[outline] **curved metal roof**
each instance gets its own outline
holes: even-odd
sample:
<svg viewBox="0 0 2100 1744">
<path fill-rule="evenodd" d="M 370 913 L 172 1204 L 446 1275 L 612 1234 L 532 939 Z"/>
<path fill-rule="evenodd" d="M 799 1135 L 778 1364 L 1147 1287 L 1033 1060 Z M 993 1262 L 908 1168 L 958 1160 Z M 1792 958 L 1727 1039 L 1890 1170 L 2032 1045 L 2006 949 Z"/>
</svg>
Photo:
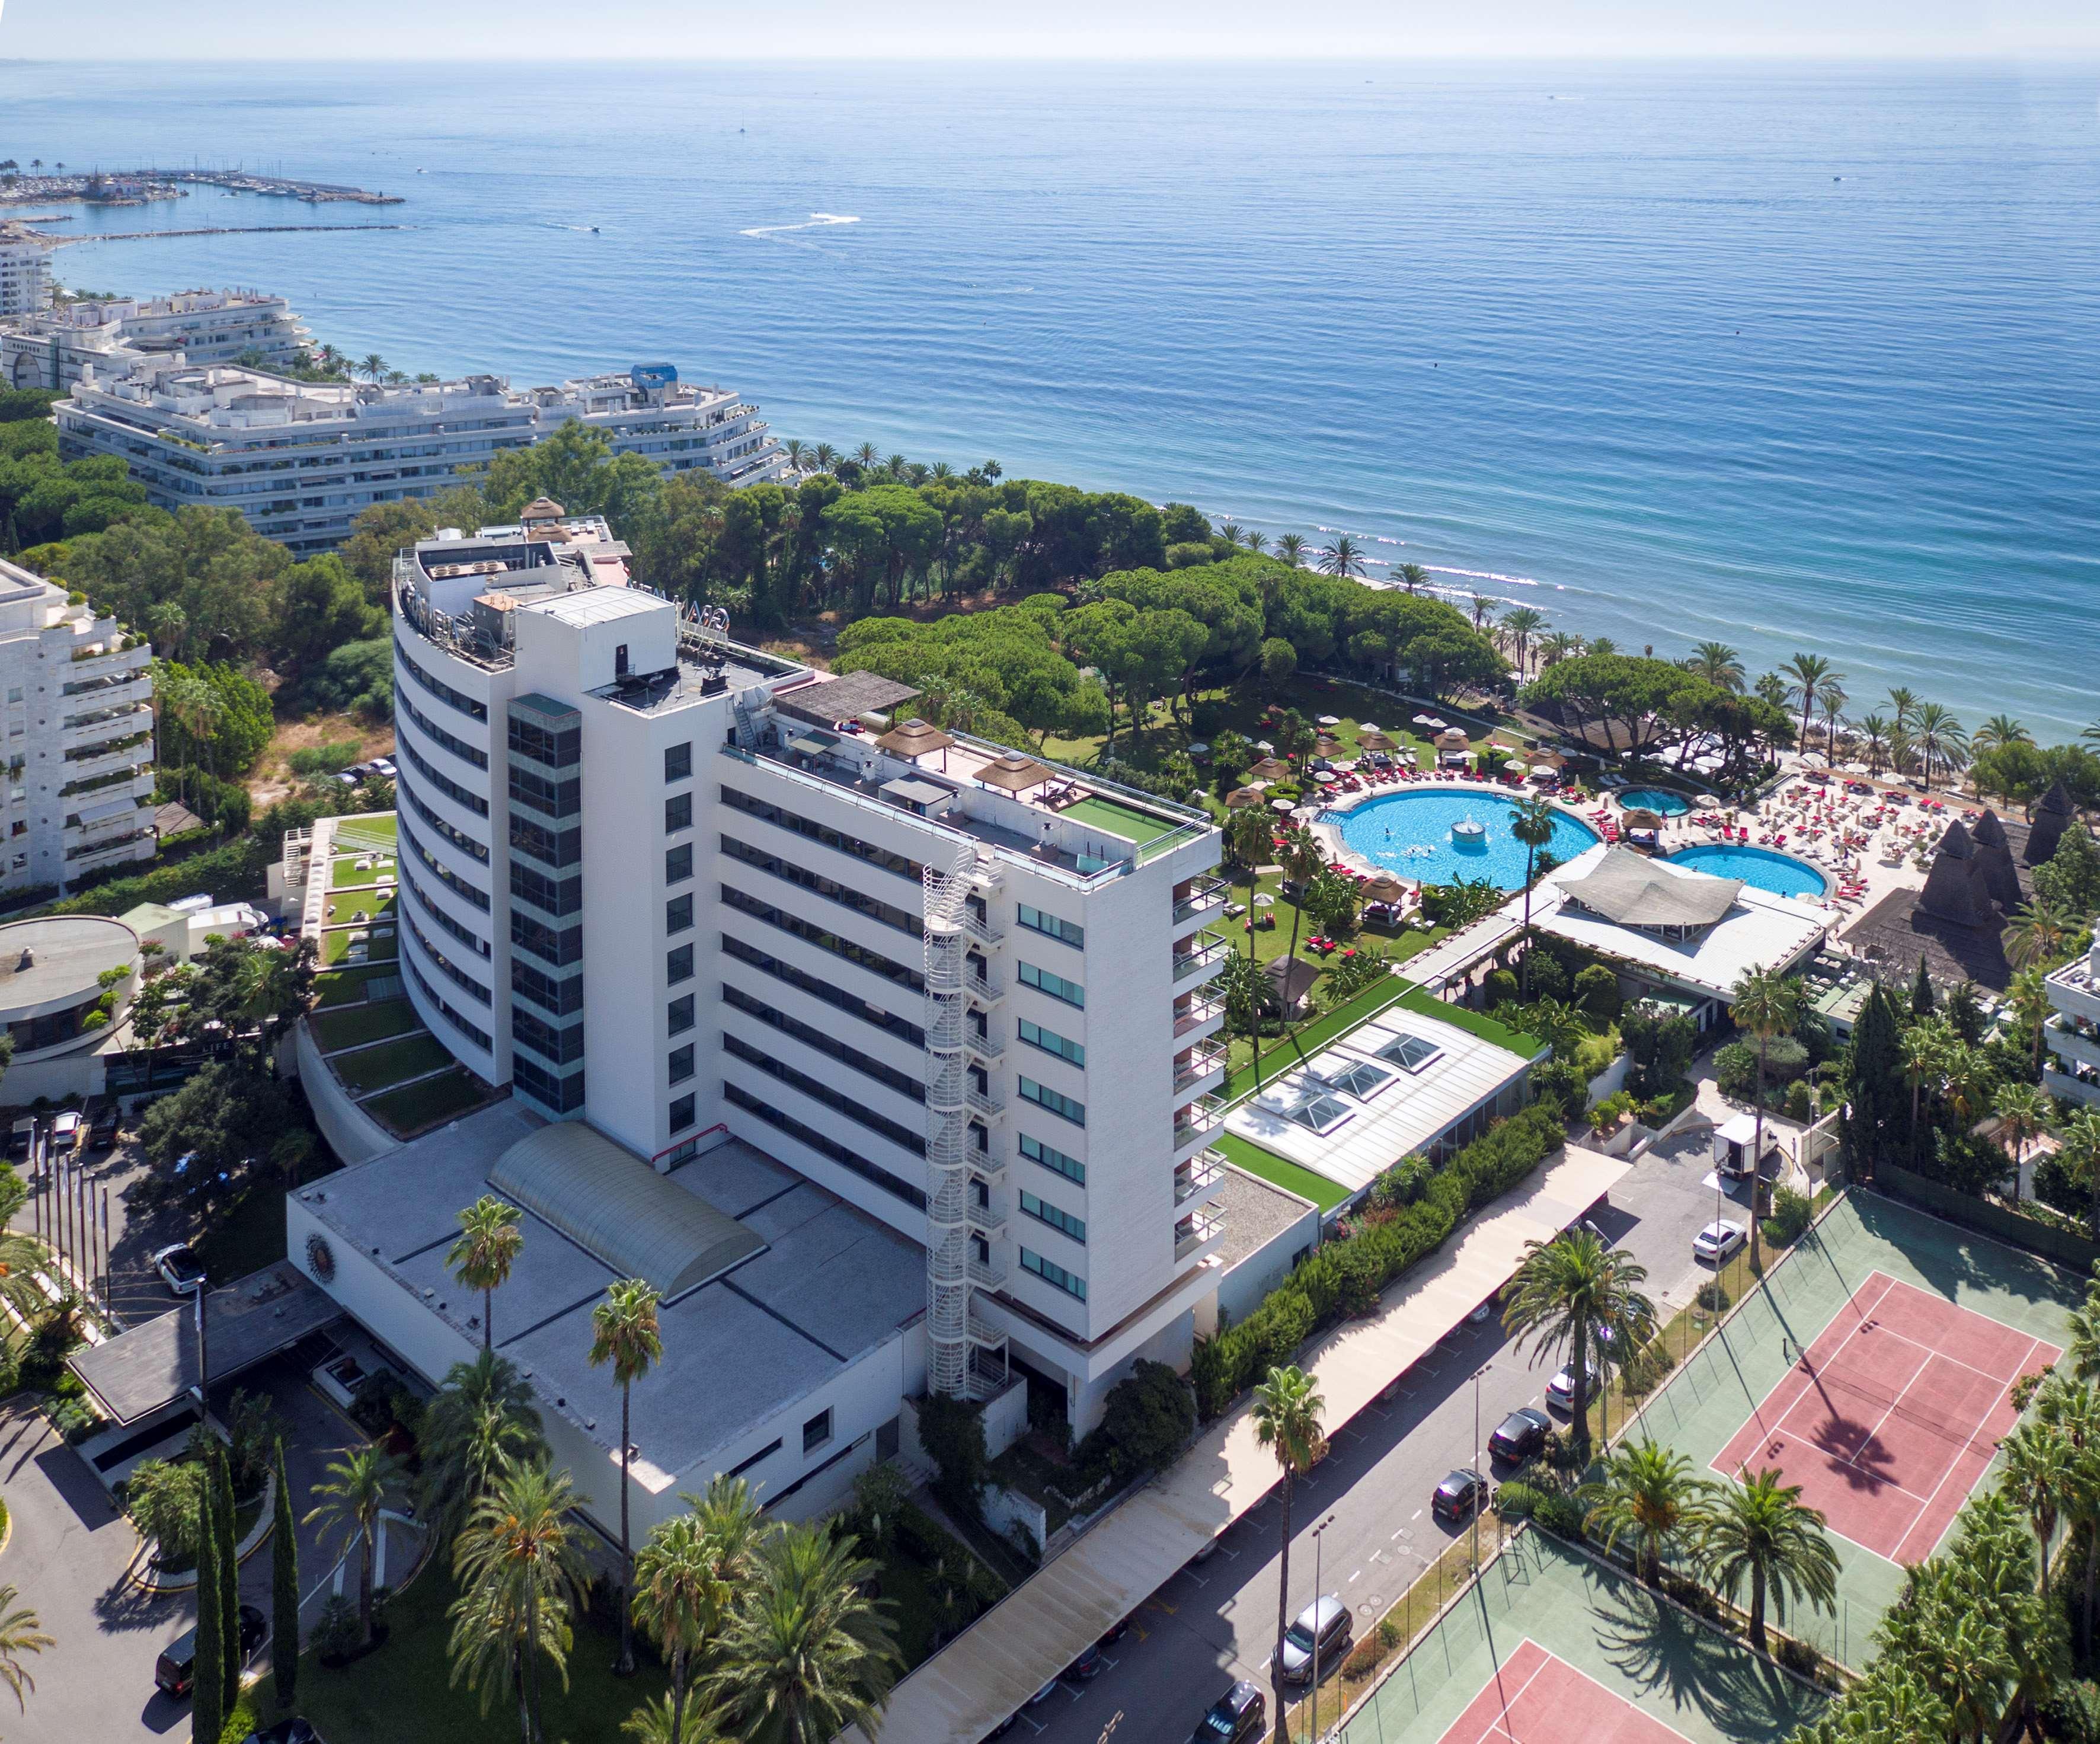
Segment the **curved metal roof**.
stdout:
<svg viewBox="0 0 2100 1744">
<path fill-rule="evenodd" d="M 766 1249 L 767 1243 L 704 1199 L 675 1184 L 611 1139 L 579 1121 L 550 1124 L 518 1141 L 500 1156 L 488 1176 L 489 1184 L 558 1230 L 621 1275 L 646 1279 L 668 1300 L 688 1292 Z"/>
</svg>

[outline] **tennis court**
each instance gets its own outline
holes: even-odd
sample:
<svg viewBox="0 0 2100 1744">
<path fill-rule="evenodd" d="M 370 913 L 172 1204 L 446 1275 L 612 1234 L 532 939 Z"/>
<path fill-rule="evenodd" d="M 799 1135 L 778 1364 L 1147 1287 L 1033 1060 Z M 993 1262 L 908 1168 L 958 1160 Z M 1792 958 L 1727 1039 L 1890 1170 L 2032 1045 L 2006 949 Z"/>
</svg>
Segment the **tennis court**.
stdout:
<svg viewBox="0 0 2100 1744">
<path fill-rule="evenodd" d="M 1802 1489 L 1804 1501 L 1824 1512 L 1831 1530 L 1899 1564 L 1920 1561 L 1930 1553 L 1996 1456 L 1997 1442 L 2018 1420 L 2010 1393 L 2020 1377 L 2049 1366 L 2061 1353 L 2057 1345 L 1878 1271 L 1872 1273 L 1711 1462 L 1724 1476 L 1771 1465 Z"/>
<path fill-rule="evenodd" d="M 1440 1744 L 1666 1744 L 1684 1736 L 1640 1711 L 1626 1697 L 1608 1688 L 1526 1638 L 1502 1665 L 1460 1718 L 1447 1730 Z"/>
</svg>

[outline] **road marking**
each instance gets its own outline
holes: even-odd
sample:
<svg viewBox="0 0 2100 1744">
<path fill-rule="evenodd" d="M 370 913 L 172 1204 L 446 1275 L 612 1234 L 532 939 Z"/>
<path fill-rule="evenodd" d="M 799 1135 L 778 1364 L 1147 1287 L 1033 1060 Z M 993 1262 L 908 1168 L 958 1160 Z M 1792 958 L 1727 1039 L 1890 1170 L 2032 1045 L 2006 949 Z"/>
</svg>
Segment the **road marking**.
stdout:
<svg viewBox="0 0 2100 1744">
<path fill-rule="evenodd" d="M 1119 1662 L 1116 1659 L 1109 1658 L 1105 1653 L 1101 1657 L 1101 1663 L 1106 1667 L 1111 1669 L 1116 1668 Z"/>
<path fill-rule="evenodd" d="M 1414 1515 L 1410 1517 L 1411 1521 L 1418 1521 L 1422 1517 L 1423 1510 L 1418 1509 Z"/>
<path fill-rule="evenodd" d="M 1123 1717 L 1123 1711 L 1120 1710 L 1110 1720 L 1099 1735 L 1098 1744 L 1105 1744 Z"/>
<path fill-rule="evenodd" d="M 1171 1615 L 1176 1614 L 1176 1606 L 1162 1599 L 1155 1597 L 1147 1601 L 1148 1605 Z"/>
<path fill-rule="evenodd" d="M 1017 1716 L 1029 1724 L 1036 1733 L 1040 1734 L 1047 1729 L 1044 1723 L 1037 1721 L 1024 1710 Z"/>
<path fill-rule="evenodd" d="M 1363 1570 L 1360 1569 L 1352 1573 L 1348 1578 L 1348 1583 L 1352 1583 L 1361 1577 Z"/>
<path fill-rule="evenodd" d="M 1184 1573 L 1187 1574 L 1188 1578 L 1200 1587 L 1207 1587 L 1208 1583 L 1207 1579 L 1189 1570 L 1185 1569 Z"/>
<path fill-rule="evenodd" d="M 1131 1630 L 1136 1636 L 1139 1641 L 1142 1642 L 1149 1639 L 1149 1632 L 1140 1624 L 1133 1619 L 1131 1623 Z"/>
</svg>

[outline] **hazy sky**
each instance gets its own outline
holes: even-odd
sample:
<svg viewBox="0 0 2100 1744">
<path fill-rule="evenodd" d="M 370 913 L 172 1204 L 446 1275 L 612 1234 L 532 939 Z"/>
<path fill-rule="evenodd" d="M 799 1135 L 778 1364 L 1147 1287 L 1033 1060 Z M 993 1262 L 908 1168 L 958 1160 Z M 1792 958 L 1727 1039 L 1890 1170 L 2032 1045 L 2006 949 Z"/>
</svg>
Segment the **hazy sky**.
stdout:
<svg viewBox="0 0 2100 1744">
<path fill-rule="evenodd" d="M 2100 6 L 2093 0 L 1323 0 L 1296 7 L 1266 0 L 1061 0 L 1028 7 L 1007 0 L 801 0 L 769 8 L 739 0 L 0 0 L 0 57 L 256 59 L 630 58 L 948 56 L 1167 57 L 1383 55 L 1990 55 L 2100 51 Z"/>
</svg>

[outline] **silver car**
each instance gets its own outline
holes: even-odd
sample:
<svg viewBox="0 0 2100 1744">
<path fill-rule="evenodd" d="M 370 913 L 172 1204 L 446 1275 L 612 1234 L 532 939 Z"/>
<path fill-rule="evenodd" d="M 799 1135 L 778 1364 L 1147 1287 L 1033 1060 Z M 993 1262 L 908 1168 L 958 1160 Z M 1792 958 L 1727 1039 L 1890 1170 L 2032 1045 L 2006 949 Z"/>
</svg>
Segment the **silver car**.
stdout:
<svg viewBox="0 0 2100 1744">
<path fill-rule="evenodd" d="M 1290 1683 L 1308 1683 L 1312 1677 L 1316 1649 L 1321 1667 L 1338 1665 L 1348 1645 L 1352 1623 L 1351 1612 L 1335 1596 L 1321 1596 L 1291 1623 L 1278 1650 L 1277 1662 L 1283 1680 Z"/>
<path fill-rule="evenodd" d="M 1706 1261 L 1718 1266 L 1724 1262 L 1747 1241 L 1746 1231 L 1740 1226 L 1723 1221 L 1715 1221 L 1706 1225 L 1695 1235 L 1692 1246 L 1695 1259 Z"/>
</svg>

